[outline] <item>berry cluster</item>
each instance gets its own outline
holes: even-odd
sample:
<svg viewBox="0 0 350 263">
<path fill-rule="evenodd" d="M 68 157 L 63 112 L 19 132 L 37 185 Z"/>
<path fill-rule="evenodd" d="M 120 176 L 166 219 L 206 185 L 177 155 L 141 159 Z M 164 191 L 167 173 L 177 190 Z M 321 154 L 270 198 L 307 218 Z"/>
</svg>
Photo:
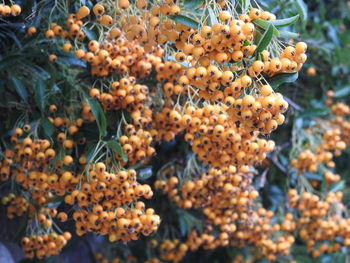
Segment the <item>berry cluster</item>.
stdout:
<svg viewBox="0 0 350 263">
<path fill-rule="evenodd" d="M 59 234 L 52 232 L 53 233 L 42 235 L 34 235 L 23 237 L 21 241 L 22 248 L 27 258 L 33 258 L 35 257 L 39 259 L 43 259 L 50 256 L 58 254 L 71 238 L 71 234 L 68 232 L 64 232 L 63 234 Z"/>
<path fill-rule="evenodd" d="M 291 207 L 295 207 L 300 215 L 298 221 L 294 223 L 298 229 L 300 237 L 305 240 L 308 250 L 313 257 L 318 257 L 322 254 L 335 252 L 340 250 L 342 246 L 350 246 L 350 237 L 348 229 L 349 220 L 348 218 L 344 218 L 338 213 L 333 211 L 344 211 L 344 206 L 341 201 L 343 196 L 342 192 L 328 193 L 326 197 L 322 199 L 317 195 L 306 192 L 299 195 L 296 190 L 292 189 L 288 192 L 289 203 Z"/>
<path fill-rule="evenodd" d="M 139 234 L 148 235 L 156 230 L 160 222 L 159 216 L 154 214 L 154 209 L 148 209 L 144 212 L 145 206 L 143 202 L 137 202 L 134 209 L 127 209 L 122 207 L 135 203 L 137 199 L 144 197 L 149 199 L 154 194 L 148 185 L 142 185 L 137 183 L 135 170 L 120 171 L 116 174 L 106 172 L 106 167 L 104 163 L 96 163 L 93 169 L 88 172 L 88 180 L 82 183 L 81 190 L 75 190 L 70 194 L 65 196 L 65 202 L 71 205 L 77 203 L 80 209 L 73 213 L 73 218 L 76 223 L 76 231 L 78 235 L 82 235 L 88 232 L 104 235 L 109 235 L 109 240 L 113 242 L 122 240 L 124 242 L 138 239 Z"/>
<path fill-rule="evenodd" d="M 33 215 L 33 211 L 34 207 L 23 197 L 19 196 L 16 196 L 12 193 L 2 198 L 2 204 L 6 206 L 7 206 L 7 217 L 12 220 L 15 216 L 19 217 L 24 216 L 24 215 L 28 210 L 32 211 L 28 213 Z"/>
<path fill-rule="evenodd" d="M 11 15 L 14 16 L 19 16 L 21 14 L 22 10 L 20 5 L 16 4 L 11 5 L 11 6 L 3 4 L 0 4 L 0 17 L 7 17 Z"/>
<path fill-rule="evenodd" d="M 135 164 L 139 162 L 144 163 L 148 161 L 153 156 L 155 152 L 154 148 L 150 146 L 153 139 L 150 132 L 140 129 L 136 130 L 133 125 L 130 124 L 125 126 L 125 134 L 119 138 L 119 141 L 125 154 L 127 155 L 128 161 L 131 165 Z M 116 159 L 121 159 L 120 155 L 116 154 Z"/>
</svg>

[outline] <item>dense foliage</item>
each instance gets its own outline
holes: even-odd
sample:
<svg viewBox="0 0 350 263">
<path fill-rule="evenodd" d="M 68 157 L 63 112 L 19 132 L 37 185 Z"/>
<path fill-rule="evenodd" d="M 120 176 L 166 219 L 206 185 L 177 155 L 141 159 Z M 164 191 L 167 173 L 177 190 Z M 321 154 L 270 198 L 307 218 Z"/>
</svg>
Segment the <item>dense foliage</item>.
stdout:
<svg viewBox="0 0 350 263">
<path fill-rule="evenodd" d="M 6 0 L 0 7 L 0 198 L 0 220 L 4 227 L 0 231 L 0 242 L 19 244 L 23 252 L 18 262 L 149 262 L 301 262 L 347 262 L 349 258 L 350 234 L 348 209 L 350 121 L 349 95 L 350 45 L 349 19 L 350 5 L 346 1 L 298 0 L 241 1 L 167 0 L 163 1 L 129 0 L 74 1 L 70 0 Z M 77 251 L 85 257 L 77 258 Z"/>
</svg>

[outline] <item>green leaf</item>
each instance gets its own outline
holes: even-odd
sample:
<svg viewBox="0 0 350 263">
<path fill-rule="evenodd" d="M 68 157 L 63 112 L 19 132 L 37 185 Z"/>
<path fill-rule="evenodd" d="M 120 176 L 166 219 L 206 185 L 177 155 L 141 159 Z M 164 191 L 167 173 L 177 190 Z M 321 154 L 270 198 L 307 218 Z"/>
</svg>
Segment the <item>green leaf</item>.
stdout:
<svg viewBox="0 0 350 263">
<path fill-rule="evenodd" d="M 1 58 L 0 63 L 0 70 L 2 71 L 6 70 L 5 71 L 9 70 L 12 66 L 17 66 L 18 63 L 23 60 L 23 55 L 19 54 L 21 55 L 11 55 L 4 57 Z"/>
<path fill-rule="evenodd" d="M 119 154 L 119 157 L 120 155 L 125 163 L 128 160 L 127 157 L 123 151 L 122 147 L 121 146 L 118 141 L 113 140 L 109 140 L 108 142 L 107 140 L 107 146 L 113 150 L 115 152 Z"/>
<path fill-rule="evenodd" d="M 212 8 L 210 7 L 208 7 L 207 10 L 208 10 L 210 23 L 209 23 L 212 27 L 213 25 L 218 23 L 217 17 L 214 12 Z"/>
<path fill-rule="evenodd" d="M 256 19 L 252 21 L 254 24 L 261 28 L 265 30 L 267 30 L 270 25 L 273 25 L 273 35 L 277 37 L 281 36 L 280 35 L 280 33 L 278 29 L 269 21 L 264 20 L 260 19 Z"/>
<path fill-rule="evenodd" d="M 57 196 L 52 198 L 51 198 L 47 200 L 47 206 L 50 208 L 54 208 L 59 206 L 64 200 L 64 196 Z"/>
<path fill-rule="evenodd" d="M 96 120 L 99 131 L 101 137 L 103 137 L 107 135 L 107 122 L 105 114 L 99 102 L 91 98 L 88 98 L 87 101 Z"/>
<path fill-rule="evenodd" d="M 90 40 L 96 40 L 97 38 L 95 33 L 91 30 L 90 30 L 86 27 L 82 27 L 82 31 L 85 33 L 86 37 Z"/>
<path fill-rule="evenodd" d="M 181 236 L 185 236 L 186 235 L 188 231 L 187 230 L 187 225 L 185 220 L 183 216 L 179 216 L 179 224 Z"/>
<path fill-rule="evenodd" d="M 330 192 L 336 192 L 342 190 L 345 186 L 345 182 L 346 181 L 342 180 L 336 183 L 332 184 L 332 186 L 330 190 Z"/>
<path fill-rule="evenodd" d="M 300 15 L 298 15 L 300 14 L 296 15 L 292 17 L 284 19 L 280 19 L 273 21 L 271 21 L 272 24 L 277 27 L 285 27 L 293 24 L 298 20 Z"/>
<path fill-rule="evenodd" d="M 323 181 L 323 176 L 319 174 L 306 172 L 305 174 L 304 172 L 304 175 L 307 179 L 312 180 Z"/>
<path fill-rule="evenodd" d="M 197 9 L 199 7 L 206 1 L 202 0 L 185 0 L 184 3 L 185 8 L 191 10 Z"/>
<path fill-rule="evenodd" d="M 13 76 L 11 76 L 10 79 L 16 91 L 21 98 L 24 102 L 27 102 L 28 98 L 28 94 L 26 89 L 21 81 L 17 78 Z"/>
<path fill-rule="evenodd" d="M 35 98 L 36 103 L 41 112 L 44 112 L 46 103 L 45 98 L 45 92 L 46 86 L 45 82 L 41 79 L 38 79 L 35 84 L 34 90 Z"/>
<path fill-rule="evenodd" d="M 152 166 L 148 166 L 146 167 L 145 167 L 139 170 L 138 176 L 137 178 L 141 180 L 145 180 L 149 178 L 153 175 L 152 168 Z"/>
<path fill-rule="evenodd" d="M 197 29 L 199 29 L 200 26 L 198 22 L 186 16 L 182 15 L 177 15 L 173 16 L 170 16 L 171 19 L 180 24 Z"/>
<path fill-rule="evenodd" d="M 250 0 L 239 0 L 238 2 L 240 5 L 243 13 L 246 13 L 250 5 Z"/>
<path fill-rule="evenodd" d="M 22 66 L 24 67 L 33 74 L 35 78 L 42 78 L 40 79 L 46 80 L 50 78 L 51 77 L 50 74 L 41 67 L 31 62 L 27 62 L 27 64 L 23 64 Z"/>
<path fill-rule="evenodd" d="M 73 56 L 59 56 L 57 60 L 57 61 L 65 64 L 71 66 L 75 66 L 84 68 L 86 67 L 86 63 L 84 61 L 77 58 Z"/>
<path fill-rule="evenodd" d="M 338 90 L 334 91 L 334 93 L 333 97 L 337 98 L 341 98 L 346 97 L 350 95 L 350 85 L 348 86 L 346 86 Z"/>
<path fill-rule="evenodd" d="M 296 73 L 281 73 L 273 77 L 268 80 L 269 84 L 274 88 L 276 88 L 280 86 L 281 84 L 286 83 L 295 82 L 298 78 L 298 72 L 294 72 Z"/>
<path fill-rule="evenodd" d="M 280 32 L 280 37 L 284 38 L 293 39 L 297 38 L 301 35 L 299 34 L 294 32 L 283 30 L 278 31 Z"/>
<path fill-rule="evenodd" d="M 49 137 L 51 137 L 55 130 L 55 128 L 53 124 L 46 118 L 42 118 L 41 120 L 40 118 L 40 123 L 42 127 L 45 134 Z"/>
<path fill-rule="evenodd" d="M 255 34 L 255 38 L 254 39 L 255 43 L 259 43 L 263 35 L 262 31 L 261 33 L 262 30 L 256 30 Z"/>
<path fill-rule="evenodd" d="M 329 110 L 326 108 L 311 108 L 306 110 L 305 110 L 298 115 L 297 118 L 304 118 L 320 116 L 324 116 L 328 114 L 329 114 Z"/>
<path fill-rule="evenodd" d="M 270 24 L 265 32 L 261 38 L 258 44 L 255 52 L 258 54 L 267 48 L 271 41 L 273 36 L 273 26 L 274 25 Z"/>
<path fill-rule="evenodd" d="M 28 222 L 28 215 L 27 213 L 22 217 L 21 218 L 20 223 L 16 223 L 19 224 L 16 228 L 16 234 L 13 236 L 12 241 L 13 242 L 17 242 L 25 235 L 26 229 Z"/>
<path fill-rule="evenodd" d="M 312 259 L 310 257 L 306 256 L 296 256 L 295 260 L 297 261 L 295 262 L 302 263 L 313 263 Z"/>
<path fill-rule="evenodd" d="M 305 22 L 306 22 L 308 16 L 308 12 L 307 8 L 308 10 L 306 3 L 302 0 L 296 0 L 296 2 L 297 8 L 302 20 Z"/>
</svg>

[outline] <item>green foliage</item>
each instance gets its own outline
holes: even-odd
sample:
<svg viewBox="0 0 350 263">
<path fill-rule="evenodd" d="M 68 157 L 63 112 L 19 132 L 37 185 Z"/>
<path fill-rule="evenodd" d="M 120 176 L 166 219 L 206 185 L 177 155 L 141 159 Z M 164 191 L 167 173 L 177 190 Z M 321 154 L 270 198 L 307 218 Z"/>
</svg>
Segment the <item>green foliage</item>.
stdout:
<svg viewBox="0 0 350 263">
<path fill-rule="evenodd" d="M 171 19 L 178 23 L 182 24 L 186 26 L 198 29 L 199 27 L 199 23 L 195 20 L 186 16 L 182 15 L 175 15 L 177 16 L 172 16 Z"/>
<path fill-rule="evenodd" d="M 256 49 L 256 54 L 258 54 L 260 53 L 267 48 L 271 41 L 273 36 L 274 28 L 272 24 L 269 24 L 269 25 L 266 29 L 259 42 Z"/>
<path fill-rule="evenodd" d="M 100 135 L 100 137 L 103 137 L 107 135 L 107 122 L 105 114 L 99 102 L 91 98 L 88 98 L 87 101 L 96 120 Z"/>
</svg>

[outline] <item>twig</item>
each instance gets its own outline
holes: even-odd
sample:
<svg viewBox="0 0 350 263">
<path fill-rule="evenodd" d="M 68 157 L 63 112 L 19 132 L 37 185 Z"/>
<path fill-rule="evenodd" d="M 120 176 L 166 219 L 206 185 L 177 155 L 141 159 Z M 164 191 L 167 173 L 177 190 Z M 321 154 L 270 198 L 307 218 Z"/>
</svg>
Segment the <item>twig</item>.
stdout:
<svg viewBox="0 0 350 263">
<path fill-rule="evenodd" d="M 269 156 L 271 157 L 267 157 L 274 165 L 284 173 L 287 175 L 288 175 L 288 170 L 277 160 L 276 156 Z"/>
<path fill-rule="evenodd" d="M 267 174 L 269 170 L 269 167 L 268 167 L 262 172 L 260 181 L 259 186 L 261 188 L 263 188 L 266 182 Z"/>
<path fill-rule="evenodd" d="M 286 101 L 296 110 L 298 111 L 302 111 L 305 109 L 303 108 L 287 97 L 285 96 L 283 96 Z"/>
</svg>

